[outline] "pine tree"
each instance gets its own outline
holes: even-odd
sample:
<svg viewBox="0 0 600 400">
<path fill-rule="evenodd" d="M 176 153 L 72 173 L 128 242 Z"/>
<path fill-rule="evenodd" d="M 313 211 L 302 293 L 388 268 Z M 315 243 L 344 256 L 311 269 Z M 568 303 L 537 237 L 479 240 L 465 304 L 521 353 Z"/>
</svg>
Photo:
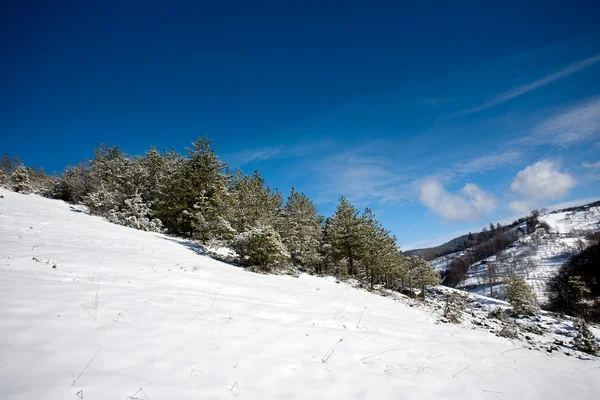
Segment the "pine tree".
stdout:
<svg viewBox="0 0 600 400">
<path fill-rule="evenodd" d="M 174 233 L 185 234 L 204 241 L 219 236 L 229 228 L 223 216 L 226 212 L 228 195 L 226 186 L 228 178 L 224 172 L 226 163 L 220 161 L 215 152 L 216 148 L 212 145 L 212 141 L 205 137 L 192 143 L 193 147 L 187 149 L 189 155 L 174 172 L 162 191 L 156 206 L 156 214 L 170 231 Z"/>
<path fill-rule="evenodd" d="M 23 163 L 17 156 L 10 157 L 6 154 L 4 154 L 0 160 L 0 170 L 1 170 L 8 176 L 12 175 L 12 174 L 16 168 L 24 164 Z"/>
<path fill-rule="evenodd" d="M 539 307 L 538 309 L 535 293 L 531 287 L 527 284 L 523 278 L 519 277 L 514 277 L 507 280 L 506 297 L 509 302 L 510 303 L 515 314 L 520 315 L 535 315 L 539 314 Z"/>
<path fill-rule="evenodd" d="M 317 251 L 320 263 L 317 266 L 316 272 L 320 274 L 332 273 L 334 270 L 334 266 L 332 245 L 331 218 L 326 218 L 322 224 L 321 228 L 321 232 L 320 239 Z"/>
<path fill-rule="evenodd" d="M 600 345 L 596 341 L 595 336 L 587 324 L 584 319 L 580 319 L 575 322 L 574 326 L 577 332 L 576 336 L 571 342 L 576 349 L 589 354 L 594 355 L 600 355 Z"/>
<path fill-rule="evenodd" d="M 425 289 L 430 286 L 439 285 L 441 281 L 440 276 L 438 271 L 430 265 L 427 261 L 420 257 L 411 257 L 409 264 L 411 266 L 409 274 L 410 274 L 411 284 L 417 287 L 421 290 L 421 297 L 425 299 Z"/>
<path fill-rule="evenodd" d="M 54 183 L 54 186 L 52 190 L 52 196 L 59 199 L 69 202 L 76 203 L 80 202 L 98 186 L 94 181 L 93 174 L 91 167 L 88 162 L 82 162 L 74 166 L 70 165 L 64 169 L 62 175 L 58 177 Z"/>
<path fill-rule="evenodd" d="M 286 260 L 287 256 L 284 246 L 278 233 L 269 225 L 264 227 L 256 227 L 237 235 L 231 243 L 232 248 L 237 252 L 240 257 L 240 261 L 247 266 L 256 267 L 264 271 L 270 271 L 280 265 Z"/>
<path fill-rule="evenodd" d="M 27 170 L 23 165 L 20 165 L 15 168 L 10 177 L 10 182 L 12 187 L 14 191 L 27 194 L 31 192 L 31 186 L 30 181 L 29 174 Z"/>
<path fill-rule="evenodd" d="M 229 214 L 229 218 L 232 228 L 238 233 L 242 233 L 248 231 L 257 226 L 268 226 L 279 227 L 281 223 L 281 209 L 283 201 L 281 194 L 277 190 L 273 191 L 267 186 L 265 186 L 265 181 L 256 170 L 252 176 L 243 175 L 242 171 L 238 170 L 231 181 L 229 193 L 230 193 L 232 206 Z"/>
<path fill-rule="evenodd" d="M 317 250 L 319 243 L 321 232 L 321 219 L 317 213 L 317 209 L 313 202 L 303 193 L 298 192 L 293 188 L 282 211 L 281 232 L 283 242 L 290 254 L 293 265 L 298 266 L 309 266 L 316 267 L 319 263 L 319 256 Z"/>
<path fill-rule="evenodd" d="M 363 251 L 361 255 L 361 264 L 370 283 L 370 288 L 373 289 L 375 281 L 384 277 L 390 273 L 397 260 L 396 238 L 390 235 L 390 232 L 384 229 L 371 210 L 367 208 L 360 219 L 362 232 L 361 234 L 363 242 Z"/>
<path fill-rule="evenodd" d="M 357 267 L 363 248 L 362 230 L 360 221 L 358 217 L 359 212 L 351 205 L 347 199 L 341 196 L 340 202 L 336 209 L 335 215 L 331 219 L 331 229 L 332 251 L 334 261 L 337 262 L 344 260 L 347 266 L 346 272 L 350 275 L 356 275 L 358 271 Z"/>
<path fill-rule="evenodd" d="M 152 213 L 147 203 L 144 203 L 140 194 L 136 192 L 133 197 L 129 198 L 124 201 L 124 206 L 119 210 L 112 210 L 110 211 L 107 219 L 111 222 L 130 227 L 141 230 L 158 232 L 162 231 L 162 225 L 161 221 L 155 218 L 152 218 Z"/>
</svg>

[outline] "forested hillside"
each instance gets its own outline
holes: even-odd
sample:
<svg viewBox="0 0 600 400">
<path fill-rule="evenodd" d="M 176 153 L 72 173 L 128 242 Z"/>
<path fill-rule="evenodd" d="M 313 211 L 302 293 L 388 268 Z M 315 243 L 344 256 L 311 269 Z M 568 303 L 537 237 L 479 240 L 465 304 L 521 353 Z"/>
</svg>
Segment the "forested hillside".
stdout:
<svg viewBox="0 0 600 400">
<path fill-rule="evenodd" d="M 38 169 L 24 167 L 19 160 L 4 155 L 1 166 L 3 184 L 18 192 L 25 193 L 33 192 L 72 203 L 85 205 L 92 215 L 99 215 L 114 223 L 146 231 L 162 232 L 196 240 L 205 245 L 226 246 L 235 251 L 234 262 L 252 269 L 265 272 L 289 272 L 306 271 L 312 273 L 356 278 L 369 287 L 379 284 L 389 288 L 413 287 L 422 289 L 439 282 L 439 274 L 421 258 L 403 256 L 394 236 L 380 224 L 370 207 L 360 212 L 347 198 L 340 197 L 334 216 L 320 216 L 312 199 L 294 189 L 287 196 L 268 186 L 258 171 L 246 175 L 242 170 L 231 171 L 218 155 L 210 139 L 203 137 L 196 140 L 183 156 L 174 150 L 161 152 L 152 147 L 141 156 L 129 156 L 116 147 L 100 146 L 94 150 L 94 158 L 68 167 L 59 176 L 51 176 Z"/>
</svg>

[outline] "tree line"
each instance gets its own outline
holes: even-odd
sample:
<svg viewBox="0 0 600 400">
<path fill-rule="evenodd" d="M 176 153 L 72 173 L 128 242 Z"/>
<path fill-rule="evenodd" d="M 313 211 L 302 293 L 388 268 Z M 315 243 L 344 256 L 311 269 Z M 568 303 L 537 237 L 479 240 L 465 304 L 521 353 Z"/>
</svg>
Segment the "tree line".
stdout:
<svg viewBox="0 0 600 400">
<path fill-rule="evenodd" d="M 182 154 L 152 147 L 140 156 L 127 155 L 117 147 L 100 146 L 94 150 L 94 157 L 90 160 L 66 167 L 60 175 L 48 175 L 42 170 L 24 167 L 20 160 L 4 156 L 0 164 L 0 182 L 19 192 L 36 192 L 45 196 L 86 205 L 91 214 L 103 216 L 111 222 L 142 230 L 160 232 L 195 239 L 205 244 L 216 241 L 234 249 L 239 257 L 237 261 L 244 266 L 267 272 L 291 268 L 317 274 L 356 278 L 365 286 L 383 285 L 388 288 L 420 288 L 424 293 L 425 287 L 439 283 L 439 274 L 421 257 L 403 255 L 397 243 L 396 237 L 379 222 L 371 209 L 367 208 L 361 212 L 344 197 L 340 198 L 334 214 L 327 218 L 320 215 L 314 202 L 305 194 L 292 189 L 286 198 L 276 189 L 271 189 L 257 170 L 249 176 L 240 170 L 231 171 L 216 153 L 216 148 L 208 137 L 200 137 Z"/>
</svg>

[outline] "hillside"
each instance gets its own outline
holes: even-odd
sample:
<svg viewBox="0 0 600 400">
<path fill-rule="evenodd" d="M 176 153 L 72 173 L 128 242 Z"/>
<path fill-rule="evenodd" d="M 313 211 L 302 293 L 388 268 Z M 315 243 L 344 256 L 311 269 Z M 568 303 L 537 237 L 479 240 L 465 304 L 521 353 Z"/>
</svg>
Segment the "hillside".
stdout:
<svg viewBox="0 0 600 400">
<path fill-rule="evenodd" d="M 542 304 L 546 299 L 545 287 L 548 279 L 556 274 L 560 266 L 591 243 L 587 236 L 600 230 L 600 207 L 591 205 L 553 212 L 540 217 L 540 222 L 547 225 L 549 229 L 538 228 L 533 234 L 524 235 L 506 249 L 469 266 L 466 276 L 457 287 L 473 292 L 486 295 L 490 295 L 489 280 L 489 272 L 491 266 L 494 281 L 500 282 L 508 276 L 523 276 L 535 290 L 539 300 Z M 455 253 L 445 256 L 439 257 L 431 261 L 432 265 L 441 270 L 447 269 L 454 259 L 464 253 Z M 502 284 L 498 283 L 495 287 L 493 293 L 495 297 L 503 298 Z"/>
<path fill-rule="evenodd" d="M 156 399 L 381 398 L 525 398 L 536 399 L 593 398 L 600 389 L 598 378 L 599 361 L 594 357 L 584 361 L 560 352 L 528 351 L 521 341 L 508 340 L 471 325 L 436 324 L 433 312 L 399 296 L 379 296 L 330 278 L 260 275 L 205 257 L 194 244 L 155 233 L 144 232 L 109 223 L 62 202 L 0 190 L 0 332 L 0 399 Z M 570 328 L 564 323 L 548 320 L 567 335 Z"/>
</svg>

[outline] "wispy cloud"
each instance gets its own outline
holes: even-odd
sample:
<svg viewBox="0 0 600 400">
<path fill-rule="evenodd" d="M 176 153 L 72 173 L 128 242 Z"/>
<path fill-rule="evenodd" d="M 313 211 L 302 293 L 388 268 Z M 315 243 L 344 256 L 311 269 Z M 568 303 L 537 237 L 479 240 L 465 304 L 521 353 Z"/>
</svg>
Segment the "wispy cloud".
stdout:
<svg viewBox="0 0 600 400">
<path fill-rule="evenodd" d="M 227 155 L 227 158 L 232 166 L 239 167 L 252 162 L 257 162 L 278 159 L 290 158 L 303 156 L 315 151 L 323 149 L 328 146 L 328 142 L 324 141 L 318 141 L 309 143 L 288 145 L 268 146 L 259 148 L 247 149 L 243 150 Z"/>
<path fill-rule="evenodd" d="M 453 169 L 460 173 L 467 174 L 476 173 L 480 173 L 506 166 L 514 163 L 522 158 L 522 155 L 519 151 L 511 150 L 496 154 L 492 154 L 485 156 L 479 157 L 464 163 L 456 163 Z"/>
<path fill-rule="evenodd" d="M 542 144 L 549 144 L 562 147 L 575 143 L 583 141 L 590 140 L 600 137 L 600 95 L 580 102 L 566 109 L 562 110 L 534 126 L 530 134 L 521 140 L 521 142 L 537 145 Z"/>
<path fill-rule="evenodd" d="M 499 94 L 487 101 L 477 106 L 459 112 L 455 115 L 465 115 L 479 112 L 511 100 L 517 97 L 566 77 L 595 64 L 600 62 L 600 54 L 595 56 L 582 60 L 570 65 L 569 66 L 558 71 L 550 74 L 542 78 L 521 86 L 509 90 Z"/>
<path fill-rule="evenodd" d="M 582 167 L 586 168 L 590 168 L 594 169 L 596 168 L 600 168 L 600 161 L 593 163 L 584 162 L 582 163 Z"/>
<path fill-rule="evenodd" d="M 315 200 L 319 203 L 335 202 L 341 194 L 347 197 L 358 206 L 389 203 L 398 203 L 409 198 L 412 194 L 411 183 L 413 175 L 405 169 L 399 170 L 400 168 L 385 157 L 373 155 L 372 151 L 378 147 L 373 144 L 348 151 L 339 153 L 328 157 L 314 167 L 319 186 L 320 196 Z"/>
</svg>

